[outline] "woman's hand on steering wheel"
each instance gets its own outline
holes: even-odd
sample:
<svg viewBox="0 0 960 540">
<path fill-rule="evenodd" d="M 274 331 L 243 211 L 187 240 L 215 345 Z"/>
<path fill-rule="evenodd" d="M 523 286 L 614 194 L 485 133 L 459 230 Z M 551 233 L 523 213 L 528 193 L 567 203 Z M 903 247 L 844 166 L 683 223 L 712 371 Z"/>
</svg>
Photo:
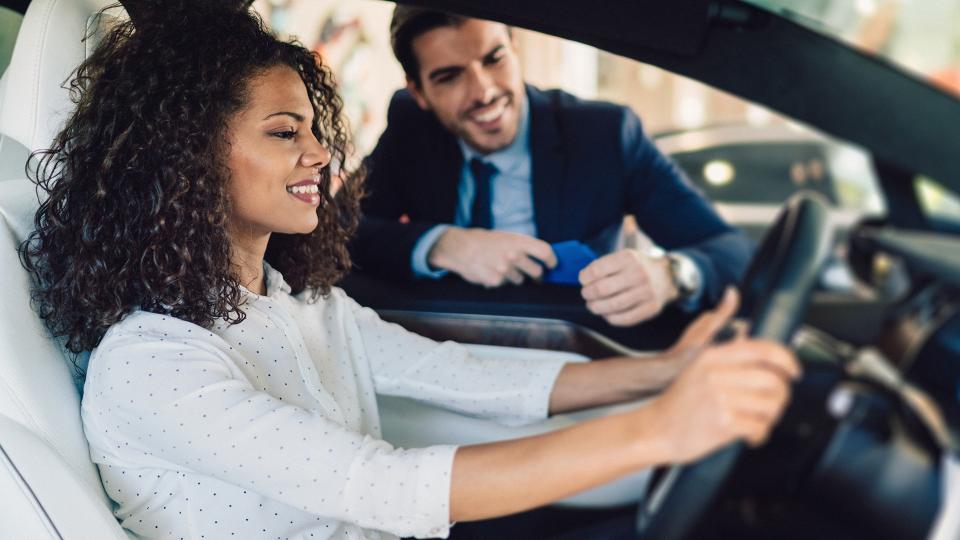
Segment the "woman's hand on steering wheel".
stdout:
<svg viewBox="0 0 960 540">
<path fill-rule="evenodd" d="M 739 338 L 724 344 L 708 347 L 702 351 L 657 400 L 648 407 L 650 428 L 666 446 L 663 450 L 669 461 L 676 463 L 693 461 L 703 457 L 715 450 L 739 439 L 755 446 L 765 441 L 789 400 L 790 383 L 800 376 L 800 366 L 793 354 L 784 345 L 771 341 Z"/>
</svg>

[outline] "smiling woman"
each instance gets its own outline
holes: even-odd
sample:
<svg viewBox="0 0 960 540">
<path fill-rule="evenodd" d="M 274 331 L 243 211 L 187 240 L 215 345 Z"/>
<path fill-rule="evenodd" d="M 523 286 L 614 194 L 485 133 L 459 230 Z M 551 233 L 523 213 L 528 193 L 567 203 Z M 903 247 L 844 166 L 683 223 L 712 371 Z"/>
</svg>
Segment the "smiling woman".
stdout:
<svg viewBox="0 0 960 540">
<path fill-rule="evenodd" d="M 248 104 L 229 121 L 230 149 L 227 164 L 231 180 L 227 190 L 235 217 L 228 226 L 236 257 L 242 261 L 256 261 L 252 267 L 246 265 L 239 267 L 240 283 L 251 290 L 263 294 L 265 290 L 259 254 L 266 252 L 272 233 L 309 235 L 318 230 L 319 220 L 317 209 L 321 202 L 320 186 L 327 170 L 325 188 L 329 190 L 329 167 L 332 154 L 317 139 L 313 129 L 314 119 L 313 108 L 300 75 L 290 67 L 282 65 L 269 68 L 248 82 Z"/>
<path fill-rule="evenodd" d="M 242 321 L 242 286 L 257 290 L 263 274 L 260 268 L 236 274 L 230 249 L 248 250 L 252 241 L 267 246 L 266 260 L 283 274 L 296 293 L 308 288 L 324 294 L 350 266 L 344 244 L 355 226 L 361 183 L 353 180 L 331 197 L 330 162 L 344 163 L 348 136 L 331 72 L 304 48 L 276 41 L 257 24 L 231 26 L 217 10 L 217 2 L 201 6 L 190 5 L 177 21 L 174 7 L 168 15 L 120 25 L 105 37 L 93 56 L 79 68 L 72 90 L 77 109 L 50 149 L 42 153 L 36 180 L 49 195 L 37 214 L 36 231 L 24 245 L 28 267 L 46 287 L 35 295 L 41 315 L 74 353 L 93 348 L 111 325 L 135 308 L 163 312 L 206 327 L 219 318 Z M 321 187 L 307 205 L 284 190 L 306 180 Z M 237 234 L 233 243 L 225 219 L 230 208 L 240 217 L 229 224 Z M 267 244 L 265 232 L 273 226 L 276 233 Z M 203 21 L 205 9 L 218 14 Z"/>
<path fill-rule="evenodd" d="M 75 352 L 91 350 L 80 412 L 91 455 L 122 526 L 140 538 L 376 538 L 447 536 L 452 523 L 506 515 L 546 504 L 653 464 L 694 459 L 737 438 L 761 444 L 783 408 L 798 367 L 789 352 L 773 343 L 739 339 L 723 346 L 705 346 L 737 309 L 736 295 L 729 291 L 718 309 L 699 318 L 675 347 L 663 354 L 574 365 L 558 354 L 530 364 L 506 356 L 476 357 L 460 344 L 435 342 L 385 322 L 333 286 L 350 265 L 345 245 L 356 224 L 362 182 L 348 174 L 338 190 L 332 189 L 331 164 L 344 164 L 348 143 L 333 79 L 307 49 L 272 38 L 257 17 L 223 2 L 164 1 L 108 32 L 71 84 L 76 107 L 50 149 L 40 153 L 35 179 L 46 198 L 36 212 L 35 230 L 20 247 L 23 261 L 35 281 L 34 302 L 51 332 Z M 513 423 L 541 420 L 549 414 L 633 400 L 662 390 L 670 387 L 650 405 L 588 421 L 543 435 L 493 444 L 396 449 L 381 439 L 377 394 L 412 398 L 463 413 Z"/>
</svg>

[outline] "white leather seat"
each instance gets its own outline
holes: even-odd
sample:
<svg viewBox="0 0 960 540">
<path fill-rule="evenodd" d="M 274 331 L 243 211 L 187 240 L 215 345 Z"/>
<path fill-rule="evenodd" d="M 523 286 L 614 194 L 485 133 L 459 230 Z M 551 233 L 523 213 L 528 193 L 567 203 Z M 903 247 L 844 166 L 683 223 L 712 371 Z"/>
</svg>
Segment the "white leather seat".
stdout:
<svg viewBox="0 0 960 540">
<path fill-rule="evenodd" d="M 28 150 L 16 140 L 0 132 L 0 183 L 1 181 L 20 177 L 24 175 L 24 166 L 29 156 Z M 2 116 L 2 110 L 7 84 L 7 72 L 0 76 L 0 116 Z"/>
<path fill-rule="evenodd" d="M 17 247 L 29 232 L 38 203 L 34 186 L 24 177 L 23 166 L 27 152 L 47 147 L 72 106 L 62 84 L 85 56 L 87 47 L 82 40 L 97 12 L 108 3 L 102 0 L 33 0 L 26 13 L 8 69 L 4 75 L 5 89 L 0 96 L 0 134 L 4 135 L 0 156 L 3 170 L 15 170 L 13 178 L 0 178 L 0 281 L 3 285 L 0 302 L 0 487 L 0 537 L 15 539 L 124 539 L 128 538 L 112 515 L 96 469 L 90 459 L 79 416 L 79 394 L 63 349 L 49 335 L 30 305 L 30 281 L 18 258 Z"/>
</svg>

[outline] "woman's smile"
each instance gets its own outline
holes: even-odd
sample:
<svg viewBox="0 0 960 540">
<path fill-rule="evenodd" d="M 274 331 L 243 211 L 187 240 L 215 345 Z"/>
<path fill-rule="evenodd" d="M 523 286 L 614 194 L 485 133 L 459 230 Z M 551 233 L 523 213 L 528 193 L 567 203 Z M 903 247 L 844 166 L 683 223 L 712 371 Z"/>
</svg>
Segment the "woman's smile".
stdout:
<svg viewBox="0 0 960 540">
<path fill-rule="evenodd" d="M 320 201 L 319 188 L 320 179 L 319 175 L 309 179 L 294 184 L 286 186 L 286 191 L 294 197 L 313 206 L 319 205 Z"/>
</svg>

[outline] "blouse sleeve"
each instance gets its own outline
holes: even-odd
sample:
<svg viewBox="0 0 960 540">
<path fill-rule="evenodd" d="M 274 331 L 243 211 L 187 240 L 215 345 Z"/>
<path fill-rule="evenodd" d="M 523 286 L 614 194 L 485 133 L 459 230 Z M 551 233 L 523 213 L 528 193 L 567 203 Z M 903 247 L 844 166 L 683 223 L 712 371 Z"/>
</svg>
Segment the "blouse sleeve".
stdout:
<svg viewBox="0 0 960 540">
<path fill-rule="evenodd" d="M 399 325 L 383 321 L 372 309 L 362 307 L 348 297 L 374 377 L 377 392 L 381 394 L 411 398 L 470 415 L 493 419 L 508 425 L 522 424 L 544 419 L 548 416 L 549 398 L 560 371 L 568 359 L 559 357 L 525 361 L 507 357 L 493 358 L 472 356 L 466 347 L 451 341 L 440 343 L 408 331 Z"/>
<path fill-rule="evenodd" d="M 83 419 L 95 460 L 209 475 L 308 512 L 403 536 L 446 537 L 449 530 L 450 473 L 456 447 L 442 446 L 404 450 L 350 430 L 316 412 L 301 409 L 253 388 L 215 345 L 201 340 L 154 340 L 116 334 L 104 343 L 91 360 L 83 404 Z"/>
</svg>

